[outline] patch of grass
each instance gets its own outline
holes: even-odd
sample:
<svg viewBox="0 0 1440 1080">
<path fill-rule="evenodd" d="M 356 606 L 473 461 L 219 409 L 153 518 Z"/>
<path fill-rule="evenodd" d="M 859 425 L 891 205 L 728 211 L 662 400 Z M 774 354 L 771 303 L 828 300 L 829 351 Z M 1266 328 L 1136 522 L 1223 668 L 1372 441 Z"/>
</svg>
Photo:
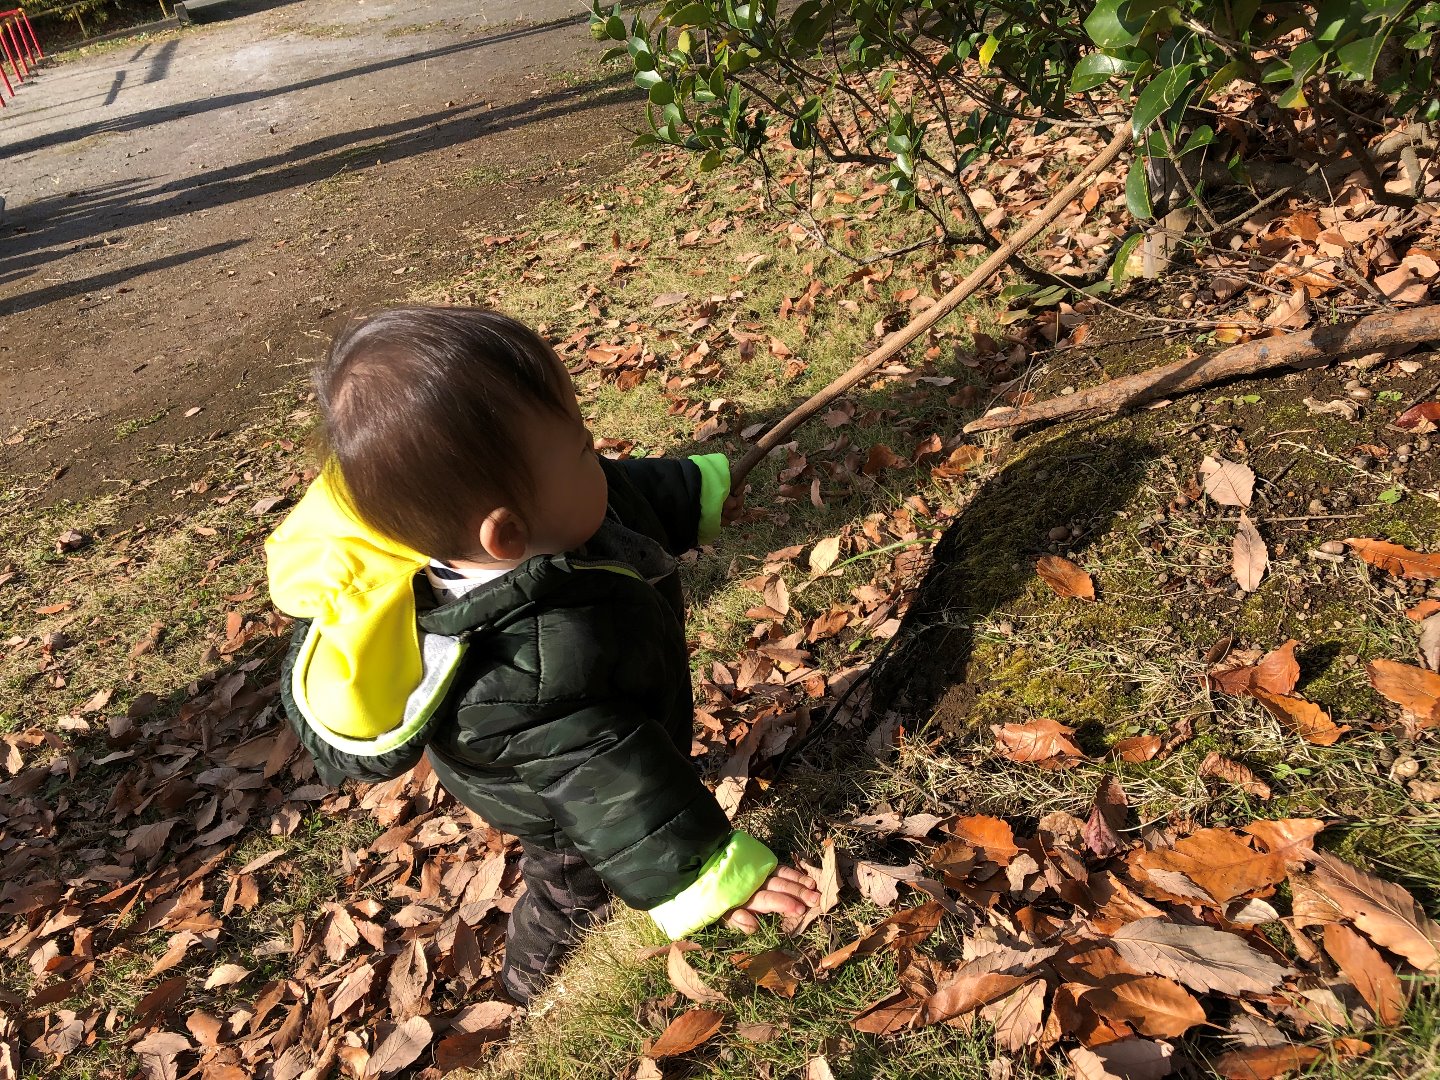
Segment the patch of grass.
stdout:
<svg viewBox="0 0 1440 1080">
<path fill-rule="evenodd" d="M 115 437 L 117 441 L 123 440 L 133 435 L 144 428 L 156 423 L 165 417 L 166 411 L 162 410 L 148 417 L 140 417 L 128 419 L 115 426 Z"/>
<path fill-rule="evenodd" d="M 188 26 L 134 34 L 89 44 L 80 44 L 45 55 L 46 64 L 57 65 L 103 55 L 148 43 L 163 42 L 181 35 L 203 31 L 204 27 Z"/>
</svg>

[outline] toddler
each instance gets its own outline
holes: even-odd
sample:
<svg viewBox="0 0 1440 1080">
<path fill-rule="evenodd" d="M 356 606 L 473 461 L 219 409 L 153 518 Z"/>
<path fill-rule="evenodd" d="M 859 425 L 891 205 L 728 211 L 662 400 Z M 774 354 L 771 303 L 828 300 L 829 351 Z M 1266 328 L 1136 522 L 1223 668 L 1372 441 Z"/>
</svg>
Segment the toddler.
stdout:
<svg viewBox="0 0 1440 1080">
<path fill-rule="evenodd" d="M 690 763 L 693 703 L 675 556 L 710 540 L 738 506 L 724 456 L 612 462 L 597 455 L 565 368 L 541 336 L 505 315 L 481 309 L 416 307 L 385 311 L 346 325 L 315 372 L 324 452 L 321 474 L 266 544 L 270 588 L 275 605 L 298 621 L 281 680 L 285 709 L 326 782 L 383 780 L 405 772 L 425 753 L 444 787 L 489 823 L 520 839 L 526 892 L 511 912 L 499 988 L 516 1003 L 525 1005 L 560 964 L 583 928 L 606 916 L 612 894 L 649 915 L 674 940 L 720 919 L 749 934 L 765 913 L 799 915 L 819 899 L 809 878 L 778 861 L 760 841 L 734 829 Z"/>
</svg>

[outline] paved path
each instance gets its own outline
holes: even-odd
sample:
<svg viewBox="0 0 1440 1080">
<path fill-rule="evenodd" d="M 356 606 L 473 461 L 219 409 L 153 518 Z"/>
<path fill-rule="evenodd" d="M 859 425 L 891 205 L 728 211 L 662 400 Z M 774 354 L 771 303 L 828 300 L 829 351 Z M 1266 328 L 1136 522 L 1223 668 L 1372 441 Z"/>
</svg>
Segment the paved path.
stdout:
<svg viewBox="0 0 1440 1080">
<path fill-rule="evenodd" d="M 27 433 L 24 442 L 0 447 L 0 476 L 67 470 L 46 497 L 78 494 L 117 474 L 142 474 L 145 445 L 205 432 L 243 413 L 317 350 L 343 311 L 403 294 L 409 282 L 452 271 L 472 256 L 461 232 L 507 220 L 602 162 L 618 160 L 638 108 L 624 83 L 600 76 L 583 14 L 571 0 L 296 0 L 214 22 L 42 70 L 0 115 L 0 191 L 7 204 L 0 230 L 0 435 Z M 115 427 L 154 416 L 144 438 L 116 449 Z"/>
</svg>

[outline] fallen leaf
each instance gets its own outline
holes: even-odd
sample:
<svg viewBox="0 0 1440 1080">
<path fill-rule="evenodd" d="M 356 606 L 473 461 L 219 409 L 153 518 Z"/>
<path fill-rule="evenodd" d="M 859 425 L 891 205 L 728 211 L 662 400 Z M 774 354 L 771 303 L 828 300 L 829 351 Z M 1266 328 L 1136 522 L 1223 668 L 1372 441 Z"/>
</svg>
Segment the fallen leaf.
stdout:
<svg viewBox="0 0 1440 1080">
<path fill-rule="evenodd" d="M 1159 735 L 1143 735 L 1118 740 L 1111 748 L 1107 756 L 1131 763 L 1140 763 L 1154 759 L 1161 752 L 1162 740 Z"/>
<path fill-rule="evenodd" d="M 838 559 L 840 554 L 842 541 L 840 537 L 836 536 L 818 541 L 812 549 L 808 557 L 808 563 L 812 574 L 817 576 L 828 572 Z"/>
<path fill-rule="evenodd" d="M 176 1080 L 178 1073 L 175 1064 L 175 1057 L 191 1048 L 190 1041 L 184 1036 L 174 1032 L 158 1031 L 149 1034 L 135 1043 L 131 1049 L 140 1059 L 141 1065 L 149 1080 Z"/>
<path fill-rule="evenodd" d="M 1039 576 L 1061 597 L 1093 601 L 1096 596 L 1093 580 L 1089 574 L 1073 562 L 1060 556 L 1046 555 L 1037 560 L 1036 570 Z"/>
<path fill-rule="evenodd" d="M 1307 1046 L 1284 1046 L 1280 1047 L 1254 1047 L 1227 1052 L 1216 1061 L 1214 1066 L 1218 1075 L 1226 1080 L 1273 1080 L 1288 1073 L 1303 1070 L 1324 1056 L 1321 1050 Z"/>
<path fill-rule="evenodd" d="M 1197 768 L 1197 776 L 1217 778 L 1236 786 L 1264 801 L 1269 800 L 1272 795 L 1270 786 L 1257 778 L 1249 768 L 1212 750 Z"/>
<path fill-rule="evenodd" d="M 819 901 L 797 920 L 787 917 L 781 919 L 781 929 L 788 934 L 800 934 L 822 915 L 833 909 L 838 904 L 840 885 L 836 852 L 833 841 L 828 839 L 822 844 L 821 864 L 813 874 L 819 896 Z"/>
<path fill-rule="evenodd" d="M 1279 819 L 1275 820 L 1257 820 L 1244 827 L 1244 831 L 1256 837 L 1268 852 L 1281 856 L 1289 867 L 1304 865 L 1313 854 L 1313 840 L 1325 827 L 1325 822 L 1315 819 Z"/>
<path fill-rule="evenodd" d="M 1212 688 L 1231 695 L 1248 694 L 1258 688 L 1277 694 L 1290 695 L 1299 681 L 1300 671 L 1294 652 L 1300 642 L 1291 639 L 1269 653 L 1255 664 L 1211 672 L 1207 677 Z"/>
<path fill-rule="evenodd" d="M 920 1006 L 903 991 L 888 996 L 863 1009 L 851 1023 L 856 1030 L 875 1035 L 888 1035 L 909 1028 L 919 1016 Z"/>
<path fill-rule="evenodd" d="M 1322 940 L 1325 950 L 1370 1007 L 1382 1026 L 1390 1027 L 1398 1025 L 1404 1018 L 1406 997 L 1399 979 L 1381 955 L 1358 934 L 1341 924 L 1333 923 L 1324 927 Z"/>
<path fill-rule="evenodd" d="M 706 1009 L 695 1009 L 686 1012 L 675 1018 L 652 1046 L 646 1052 L 647 1056 L 656 1059 L 684 1054 L 704 1043 L 718 1032 L 724 1021 L 724 1014 Z"/>
<path fill-rule="evenodd" d="M 1176 841 L 1172 848 L 1144 852 L 1135 862 L 1145 870 L 1156 869 L 1167 870 L 1182 874 L 1205 890 L 1222 907 L 1236 897 L 1271 887 L 1285 878 L 1284 859 L 1267 852 L 1257 852 L 1229 831 L 1222 829 L 1203 829 Z"/>
<path fill-rule="evenodd" d="M 984 1006 L 979 1013 L 980 1018 L 993 1025 L 997 1044 L 1003 1050 L 1013 1053 L 1018 1053 L 1038 1040 L 1043 1032 L 1047 985 L 1043 979 L 1032 979 L 1007 995 Z"/>
<path fill-rule="evenodd" d="M 1402 956 L 1418 969 L 1427 972 L 1440 971 L 1440 925 L 1428 918 L 1405 888 L 1371 875 L 1327 853 L 1316 852 L 1314 872 L 1306 879 L 1352 920 L 1357 928 L 1374 942 Z"/>
<path fill-rule="evenodd" d="M 664 309 L 678 304 L 688 299 L 688 293 L 682 292 L 668 292 L 656 295 L 652 301 L 652 307 L 658 309 Z"/>
<path fill-rule="evenodd" d="M 890 448 L 883 444 L 877 444 L 869 448 L 867 456 L 861 468 L 861 472 L 867 476 L 873 476 L 887 469 L 901 468 L 909 466 L 909 460 L 897 454 Z"/>
<path fill-rule="evenodd" d="M 1058 757 L 1071 758 L 1084 758 L 1083 751 L 1069 738 L 1075 730 L 1049 719 L 1039 719 L 1023 724 L 1010 723 L 991 726 L 1001 755 L 1015 762 L 1043 761 Z"/>
<path fill-rule="evenodd" d="M 787 949 L 772 949 L 753 956 L 745 962 L 744 969 L 747 975 L 755 984 L 788 998 L 793 997 L 800 984 L 800 977 L 796 969 L 802 964 L 802 956 Z"/>
<path fill-rule="evenodd" d="M 1219 992 L 1230 995 L 1268 993 L 1280 984 L 1288 971 L 1252 948 L 1236 935 L 1199 925 L 1183 925 L 1158 917 L 1137 920 L 1119 928 L 1110 937 L 1109 942 L 1131 968 L 1144 973 L 1164 976 L 1202 993 Z"/>
<path fill-rule="evenodd" d="M 222 964 L 215 968 L 205 982 L 204 988 L 208 990 L 231 985 L 240 982 L 249 977 L 251 971 L 239 965 L 233 964 Z"/>
<path fill-rule="evenodd" d="M 698 1004 L 705 1005 L 722 1003 L 727 1001 L 724 995 L 706 984 L 699 974 L 684 958 L 684 951 L 679 947 L 679 943 L 673 943 L 668 951 L 667 960 L 667 974 L 672 985 L 683 995 Z"/>
<path fill-rule="evenodd" d="M 1393 422 L 1395 426 L 1407 430 L 1416 429 L 1423 423 L 1435 424 L 1440 421 L 1440 401 L 1431 401 L 1417 404 L 1407 409 L 1396 418 Z"/>
<path fill-rule="evenodd" d="M 979 963 L 972 961 L 962 965 L 937 987 L 936 991 L 922 1003 L 918 1024 L 922 1026 L 941 1022 L 962 1016 L 1007 994 L 1029 980 L 1029 975 L 1013 975 L 983 970 L 970 970 Z"/>
<path fill-rule="evenodd" d="M 1374 539 L 1350 538 L 1342 542 L 1368 563 L 1396 577 L 1417 580 L 1431 580 L 1440 577 L 1440 554 L 1419 553 L 1395 544 Z"/>
<path fill-rule="evenodd" d="M 1221 506 L 1235 506 L 1246 508 L 1250 507 L 1256 477 L 1252 469 L 1245 465 L 1224 459 L 1207 456 L 1201 463 L 1204 493 Z"/>
<path fill-rule="evenodd" d="M 1416 646 L 1425 667 L 1431 672 L 1440 671 L 1440 618 L 1432 616 L 1424 619 L 1421 624 L 1420 633 Z"/>
<path fill-rule="evenodd" d="M 984 461 L 984 451 L 978 447 L 970 445 L 963 445 L 954 449 L 943 463 L 934 466 L 931 470 L 932 477 L 942 479 L 956 479 L 963 476 Z"/>
<path fill-rule="evenodd" d="M 825 1057 L 820 1056 L 811 1058 L 807 1063 L 801 1080 L 835 1080 L 834 1074 Z"/>
<path fill-rule="evenodd" d="M 1440 724 L 1440 674 L 1415 666 L 1384 659 L 1375 659 L 1366 666 L 1372 688 L 1416 717 L 1423 729 Z"/>
<path fill-rule="evenodd" d="M 1105 858 L 1118 851 L 1125 850 L 1129 845 L 1120 837 L 1119 832 L 1123 827 L 1128 813 L 1128 803 L 1119 781 L 1114 776 L 1107 776 L 1101 782 L 1092 811 L 1084 827 L 1083 836 L 1087 848 L 1098 857 Z"/>
<path fill-rule="evenodd" d="M 1257 590 L 1269 565 L 1269 554 L 1267 546 L 1247 514 L 1242 511 L 1233 543 L 1232 554 L 1232 569 L 1235 580 L 1243 591 L 1249 593 Z"/>
<path fill-rule="evenodd" d="M 1109 1020 L 1126 1022 L 1142 1035 L 1171 1038 L 1180 1036 L 1191 1027 L 1205 1022 L 1205 1012 L 1196 999 L 1175 982 L 1159 976 L 1144 976 L 1129 979 L 1107 981 L 1106 985 L 1086 991 L 1083 999 L 1094 1010 Z"/>
<path fill-rule="evenodd" d="M 415 1061 L 429 1045 L 433 1035 L 430 1022 L 422 1016 L 413 1016 L 398 1025 L 376 1048 L 366 1065 L 364 1075 L 366 1079 L 387 1077 L 399 1072 Z"/>
<path fill-rule="evenodd" d="M 1298 734 L 1313 745 L 1331 746 L 1346 732 L 1351 728 L 1347 725 L 1336 725 L 1324 709 L 1298 696 L 1272 694 L 1258 688 L 1251 693 L 1284 727 Z"/>
<path fill-rule="evenodd" d="M 1081 1047 L 1070 1050 L 1069 1055 L 1074 1074 L 1074 1080 L 1161 1080 L 1174 1070 L 1170 1060 L 1174 1050 L 1170 1045 L 1136 1037 L 1131 1037 L 1091 1048 Z"/>
<path fill-rule="evenodd" d="M 1006 820 L 987 815 L 972 815 L 952 821 L 946 828 L 954 836 L 984 853 L 986 859 L 1004 868 L 1021 850 L 1015 843 L 1013 829 Z"/>
</svg>

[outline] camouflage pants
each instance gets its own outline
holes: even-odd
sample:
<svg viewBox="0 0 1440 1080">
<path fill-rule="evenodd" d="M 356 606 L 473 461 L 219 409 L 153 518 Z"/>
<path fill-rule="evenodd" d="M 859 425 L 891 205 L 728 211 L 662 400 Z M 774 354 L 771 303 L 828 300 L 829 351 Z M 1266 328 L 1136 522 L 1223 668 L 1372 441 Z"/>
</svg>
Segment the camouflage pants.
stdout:
<svg viewBox="0 0 1440 1080">
<path fill-rule="evenodd" d="M 526 1004 L 545 984 L 573 948 L 584 930 L 609 915 L 611 896 L 598 875 L 574 848 L 555 851 L 522 842 L 521 873 L 528 889 L 512 910 L 507 930 L 505 958 L 499 981 L 506 994 L 518 1003 Z"/>
</svg>

